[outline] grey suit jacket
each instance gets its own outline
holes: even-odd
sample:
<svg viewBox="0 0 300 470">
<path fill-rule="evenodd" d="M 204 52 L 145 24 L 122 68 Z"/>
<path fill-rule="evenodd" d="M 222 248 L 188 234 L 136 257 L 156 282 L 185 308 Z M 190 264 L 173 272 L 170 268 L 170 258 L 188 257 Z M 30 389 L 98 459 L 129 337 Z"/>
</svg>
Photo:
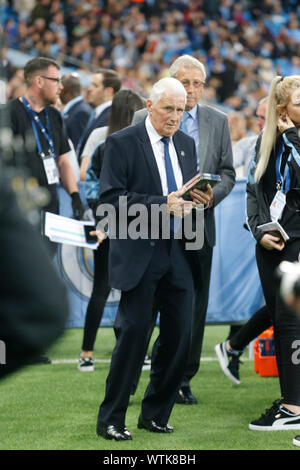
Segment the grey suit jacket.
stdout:
<svg viewBox="0 0 300 470">
<path fill-rule="evenodd" d="M 198 104 L 199 128 L 199 144 L 200 166 L 200 172 L 219 174 L 221 177 L 221 182 L 213 188 L 214 200 L 214 206 L 220 203 L 231 191 L 235 183 L 235 171 L 233 165 L 232 149 L 228 121 L 226 114 L 210 106 Z M 214 208 L 205 210 L 205 234 L 207 243 L 211 246 L 215 246 L 215 229 Z M 135 112 L 132 123 L 133 125 L 146 118 L 148 111 L 144 108 Z"/>
</svg>

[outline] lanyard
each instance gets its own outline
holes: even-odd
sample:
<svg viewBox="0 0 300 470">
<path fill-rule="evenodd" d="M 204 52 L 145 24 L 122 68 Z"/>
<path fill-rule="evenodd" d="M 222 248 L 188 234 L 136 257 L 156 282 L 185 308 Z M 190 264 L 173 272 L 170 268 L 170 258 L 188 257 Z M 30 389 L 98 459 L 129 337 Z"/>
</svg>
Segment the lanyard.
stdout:
<svg viewBox="0 0 300 470">
<path fill-rule="evenodd" d="M 37 113 L 33 110 L 31 106 L 25 97 L 26 96 L 22 96 L 22 102 L 30 118 L 39 154 L 43 158 L 45 157 L 37 130 L 36 125 L 38 125 L 42 133 L 47 141 L 49 148 L 49 153 L 55 160 L 56 156 L 53 141 L 49 116 L 48 112 L 45 106 L 44 110 L 46 121 L 46 129 L 42 124 Z"/>
<path fill-rule="evenodd" d="M 290 188 L 290 171 L 288 163 L 289 160 L 290 162 L 290 157 L 287 159 L 284 170 L 284 174 L 282 175 L 280 170 L 281 166 L 282 159 L 284 147 L 282 142 L 280 142 L 280 143 L 277 154 L 276 161 L 276 184 L 277 190 L 283 189 L 281 190 L 285 193 L 288 192 Z"/>
</svg>

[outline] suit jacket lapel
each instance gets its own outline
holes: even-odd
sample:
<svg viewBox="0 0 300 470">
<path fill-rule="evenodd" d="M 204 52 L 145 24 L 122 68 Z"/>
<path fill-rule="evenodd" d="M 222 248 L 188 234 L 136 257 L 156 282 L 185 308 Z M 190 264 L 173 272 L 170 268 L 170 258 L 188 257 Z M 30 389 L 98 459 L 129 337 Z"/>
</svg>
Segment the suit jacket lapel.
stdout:
<svg viewBox="0 0 300 470">
<path fill-rule="evenodd" d="M 201 105 L 198 105 L 198 109 L 199 117 L 198 121 L 199 125 L 199 147 L 200 167 L 198 171 L 203 172 L 205 165 L 206 156 L 208 155 L 208 145 L 210 132 L 211 120 L 209 116 L 201 111 Z"/>
<path fill-rule="evenodd" d="M 141 148 L 142 148 L 145 159 L 149 167 L 150 173 L 152 177 L 155 184 L 155 188 L 158 194 L 162 194 L 162 189 L 160 177 L 156 161 L 148 135 L 146 129 L 145 125 L 145 121 L 137 124 L 136 127 L 141 144 Z"/>
<path fill-rule="evenodd" d="M 176 132 L 173 137 L 173 141 L 174 145 L 176 151 L 179 164 L 182 172 L 183 182 L 184 184 L 189 178 L 190 180 L 191 176 L 187 174 L 187 170 L 186 159 L 186 155 L 187 153 L 179 139 L 178 136 L 177 132 Z"/>
</svg>

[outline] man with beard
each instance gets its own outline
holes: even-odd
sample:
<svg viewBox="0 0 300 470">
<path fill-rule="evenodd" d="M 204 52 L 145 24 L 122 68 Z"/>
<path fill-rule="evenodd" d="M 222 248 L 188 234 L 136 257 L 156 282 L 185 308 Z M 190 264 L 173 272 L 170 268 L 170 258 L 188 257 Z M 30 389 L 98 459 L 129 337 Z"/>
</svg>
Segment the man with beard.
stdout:
<svg viewBox="0 0 300 470">
<path fill-rule="evenodd" d="M 26 171 L 29 176 L 35 177 L 40 187 L 47 189 L 49 196 L 48 204 L 43 209 L 48 212 L 59 213 L 57 192 L 56 188 L 59 180 L 72 199 L 72 206 L 75 218 L 79 219 L 83 216 L 84 209 L 79 195 L 78 188 L 71 165 L 68 158 L 69 146 L 61 114 L 53 105 L 57 102 L 62 88 L 60 73 L 58 63 L 48 58 L 38 57 L 28 61 L 24 68 L 24 77 L 27 89 L 23 96 L 9 102 L 8 107 L 10 122 L 15 144 L 12 165 Z"/>
</svg>

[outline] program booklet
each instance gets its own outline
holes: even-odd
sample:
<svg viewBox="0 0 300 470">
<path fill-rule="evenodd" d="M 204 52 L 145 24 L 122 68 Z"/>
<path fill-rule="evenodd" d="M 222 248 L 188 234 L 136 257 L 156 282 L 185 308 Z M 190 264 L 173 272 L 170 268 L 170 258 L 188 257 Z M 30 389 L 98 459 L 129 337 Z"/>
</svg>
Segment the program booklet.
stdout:
<svg viewBox="0 0 300 470">
<path fill-rule="evenodd" d="M 189 191 L 193 189 L 198 189 L 202 191 L 206 191 L 207 184 L 210 184 L 211 187 L 213 187 L 220 182 L 221 182 L 221 178 L 220 175 L 207 173 L 198 173 L 191 179 L 186 183 L 184 185 L 187 191 L 184 195 L 185 198 L 189 195 Z"/>
<path fill-rule="evenodd" d="M 44 231 L 44 235 L 48 237 L 52 241 L 58 243 L 88 248 L 95 250 L 97 249 L 99 244 L 97 239 L 98 238 L 90 235 L 90 231 L 96 230 L 93 221 L 80 221 L 70 218 L 47 212 L 45 214 Z"/>
<path fill-rule="evenodd" d="M 288 234 L 285 231 L 278 221 L 275 221 L 260 225 L 257 228 L 261 230 L 274 236 L 279 237 L 282 241 L 286 242 L 289 238 Z"/>
</svg>

